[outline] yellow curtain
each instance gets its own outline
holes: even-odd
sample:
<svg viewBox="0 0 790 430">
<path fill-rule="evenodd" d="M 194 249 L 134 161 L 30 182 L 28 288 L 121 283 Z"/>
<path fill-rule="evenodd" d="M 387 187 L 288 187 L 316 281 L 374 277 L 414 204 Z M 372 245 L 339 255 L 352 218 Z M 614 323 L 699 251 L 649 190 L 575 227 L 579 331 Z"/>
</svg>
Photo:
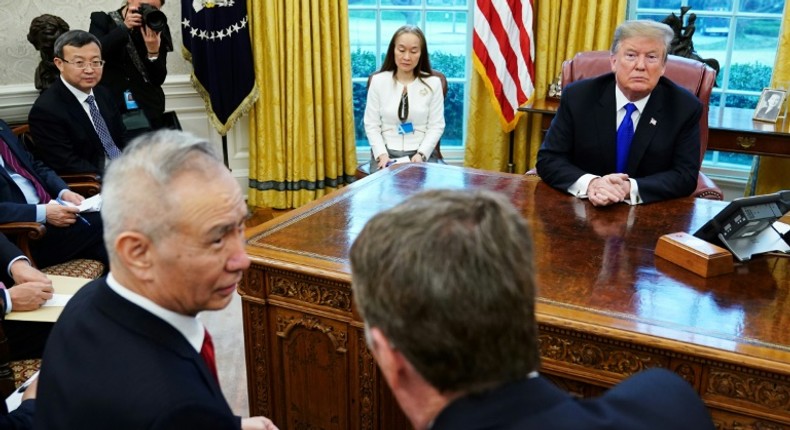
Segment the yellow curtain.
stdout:
<svg viewBox="0 0 790 430">
<path fill-rule="evenodd" d="M 753 187 L 755 195 L 775 192 L 784 189 L 790 189 L 790 158 L 762 156 L 757 160 L 758 168 L 753 171 L 750 180 L 757 183 L 747 185 L 746 194 L 750 194 Z M 790 79 L 790 26 L 788 22 L 790 18 L 790 9 L 787 5 L 788 1 L 786 1 L 778 46 L 778 51 L 772 76 L 772 89 L 780 85 L 786 86 Z"/>
<path fill-rule="evenodd" d="M 569 0 L 534 0 L 535 35 L 535 90 L 532 99 L 545 98 L 549 84 L 559 75 L 562 62 L 580 51 L 609 49 L 615 28 L 625 17 L 627 0 L 604 0 L 593 2 L 584 2 Z M 470 79 L 470 105 L 464 166 L 492 170 L 503 171 L 507 170 L 510 134 L 502 131 L 497 114 L 492 106 L 491 96 L 477 73 L 473 73 Z M 540 115 L 521 116 L 514 133 L 514 172 L 523 173 L 535 165 L 537 151 L 541 142 Z"/>
<path fill-rule="evenodd" d="M 251 112 L 250 129 L 250 183 L 248 204 L 278 208 L 295 208 L 315 199 L 353 180 L 356 164 L 347 2 L 331 0 L 247 0 L 256 77 L 260 96 Z"/>
</svg>

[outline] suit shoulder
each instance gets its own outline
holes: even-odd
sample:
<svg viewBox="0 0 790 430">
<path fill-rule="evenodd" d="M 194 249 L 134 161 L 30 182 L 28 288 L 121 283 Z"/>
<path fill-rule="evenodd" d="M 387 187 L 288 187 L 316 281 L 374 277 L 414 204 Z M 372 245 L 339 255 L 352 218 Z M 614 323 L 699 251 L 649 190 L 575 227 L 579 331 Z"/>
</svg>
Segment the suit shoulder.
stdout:
<svg viewBox="0 0 790 430">
<path fill-rule="evenodd" d="M 567 87 L 562 89 L 563 96 L 569 93 L 575 93 L 591 91 L 605 87 L 614 81 L 614 73 L 606 73 L 605 74 L 572 82 Z"/>
<path fill-rule="evenodd" d="M 698 97 L 690 92 L 689 90 L 677 84 L 668 78 L 662 77 L 659 81 L 658 85 L 666 89 L 668 96 L 674 97 L 682 100 L 686 103 L 697 104 L 701 104 Z"/>
</svg>

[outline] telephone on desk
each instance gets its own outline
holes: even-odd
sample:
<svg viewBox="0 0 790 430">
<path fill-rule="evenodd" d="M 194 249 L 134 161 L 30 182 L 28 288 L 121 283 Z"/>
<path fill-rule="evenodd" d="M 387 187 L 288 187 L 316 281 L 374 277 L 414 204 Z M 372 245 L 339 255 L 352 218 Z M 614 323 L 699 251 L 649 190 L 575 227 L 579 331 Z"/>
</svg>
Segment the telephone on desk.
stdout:
<svg viewBox="0 0 790 430">
<path fill-rule="evenodd" d="M 790 253 L 790 226 L 777 220 L 790 211 L 790 190 L 783 190 L 775 193 L 735 199 L 721 211 L 694 233 L 694 236 L 712 243 L 720 244 L 728 248 L 739 261 L 746 261 L 755 255 L 774 251 Z"/>
</svg>

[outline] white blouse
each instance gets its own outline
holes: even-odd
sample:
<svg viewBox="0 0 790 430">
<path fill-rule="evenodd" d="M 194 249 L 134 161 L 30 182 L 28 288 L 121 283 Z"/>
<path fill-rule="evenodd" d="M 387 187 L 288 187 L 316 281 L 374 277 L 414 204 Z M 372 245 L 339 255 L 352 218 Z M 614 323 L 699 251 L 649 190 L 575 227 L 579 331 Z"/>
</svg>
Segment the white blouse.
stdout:
<svg viewBox="0 0 790 430">
<path fill-rule="evenodd" d="M 416 79 L 407 86 L 409 111 L 406 121 L 413 124 L 414 131 L 410 133 L 399 133 L 400 120 L 398 116 L 398 111 L 404 86 L 394 78 L 394 72 L 381 72 L 372 76 L 367 95 L 367 101 L 364 119 L 365 130 L 375 159 L 386 153 L 387 149 L 403 151 L 417 151 L 429 158 L 445 129 L 444 110 L 444 97 L 440 78 L 433 76 Z"/>
</svg>

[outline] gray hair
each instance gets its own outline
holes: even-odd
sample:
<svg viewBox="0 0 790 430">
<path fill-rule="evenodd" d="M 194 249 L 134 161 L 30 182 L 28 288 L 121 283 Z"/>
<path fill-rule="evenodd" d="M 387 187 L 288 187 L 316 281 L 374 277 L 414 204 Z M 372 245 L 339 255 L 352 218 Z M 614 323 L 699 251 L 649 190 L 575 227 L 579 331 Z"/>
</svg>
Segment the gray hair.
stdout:
<svg viewBox="0 0 790 430">
<path fill-rule="evenodd" d="M 210 178 L 214 176 L 216 168 L 225 168 L 210 143 L 189 133 L 172 130 L 161 130 L 143 135 L 134 140 L 125 148 L 121 157 L 111 162 L 107 169 L 102 186 L 103 203 L 101 213 L 104 226 L 104 239 L 106 247 L 112 258 L 114 254 L 114 242 L 122 232 L 132 230 L 144 234 L 155 241 L 171 232 L 170 223 L 180 208 L 175 207 L 169 185 L 178 176 L 187 172 L 199 172 Z"/>
<path fill-rule="evenodd" d="M 101 50 L 102 45 L 98 38 L 89 32 L 82 30 L 69 30 L 60 35 L 56 40 L 54 46 L 54 51 L 55 57 L 63 59 L 63 50 L 64 46 L 72 46 L 78 48 L 82 47 L 91 43 L 95 43 Z"/>
<path fill-rule="evenodd" d="M 443 392 L 455 391 L 472 392 L 484 390 L 503 382 L 518 379 L 537 369 L 540 361 L 534 312 L 535 296 L 532 243 L 528 226 L 522 216 L 503 195 L 489 191 L 434 190 L 421 193 L 391 209 L 376 215 L 368 222 L 352 246 L 350 254 L 354 299 L 368 327 L 377 327 L 431 385 Z"/>
<path fill-rule="evenodd" d="M 618 50 L 621 41 L 634 37 L 645 37 L 654 39 L 663 42 L 665 48 L 663 54 L 663 61 L 666 62 L 667 56 L 670 50 L 671 43 L 674 37 L 674 33 L 671 27 L 664 23 L 650 20 L 633 20 L 623 22 L 616 28 L 613 41 L 611 48 L 611 54 L 616 54 Z"/>
</svg>

